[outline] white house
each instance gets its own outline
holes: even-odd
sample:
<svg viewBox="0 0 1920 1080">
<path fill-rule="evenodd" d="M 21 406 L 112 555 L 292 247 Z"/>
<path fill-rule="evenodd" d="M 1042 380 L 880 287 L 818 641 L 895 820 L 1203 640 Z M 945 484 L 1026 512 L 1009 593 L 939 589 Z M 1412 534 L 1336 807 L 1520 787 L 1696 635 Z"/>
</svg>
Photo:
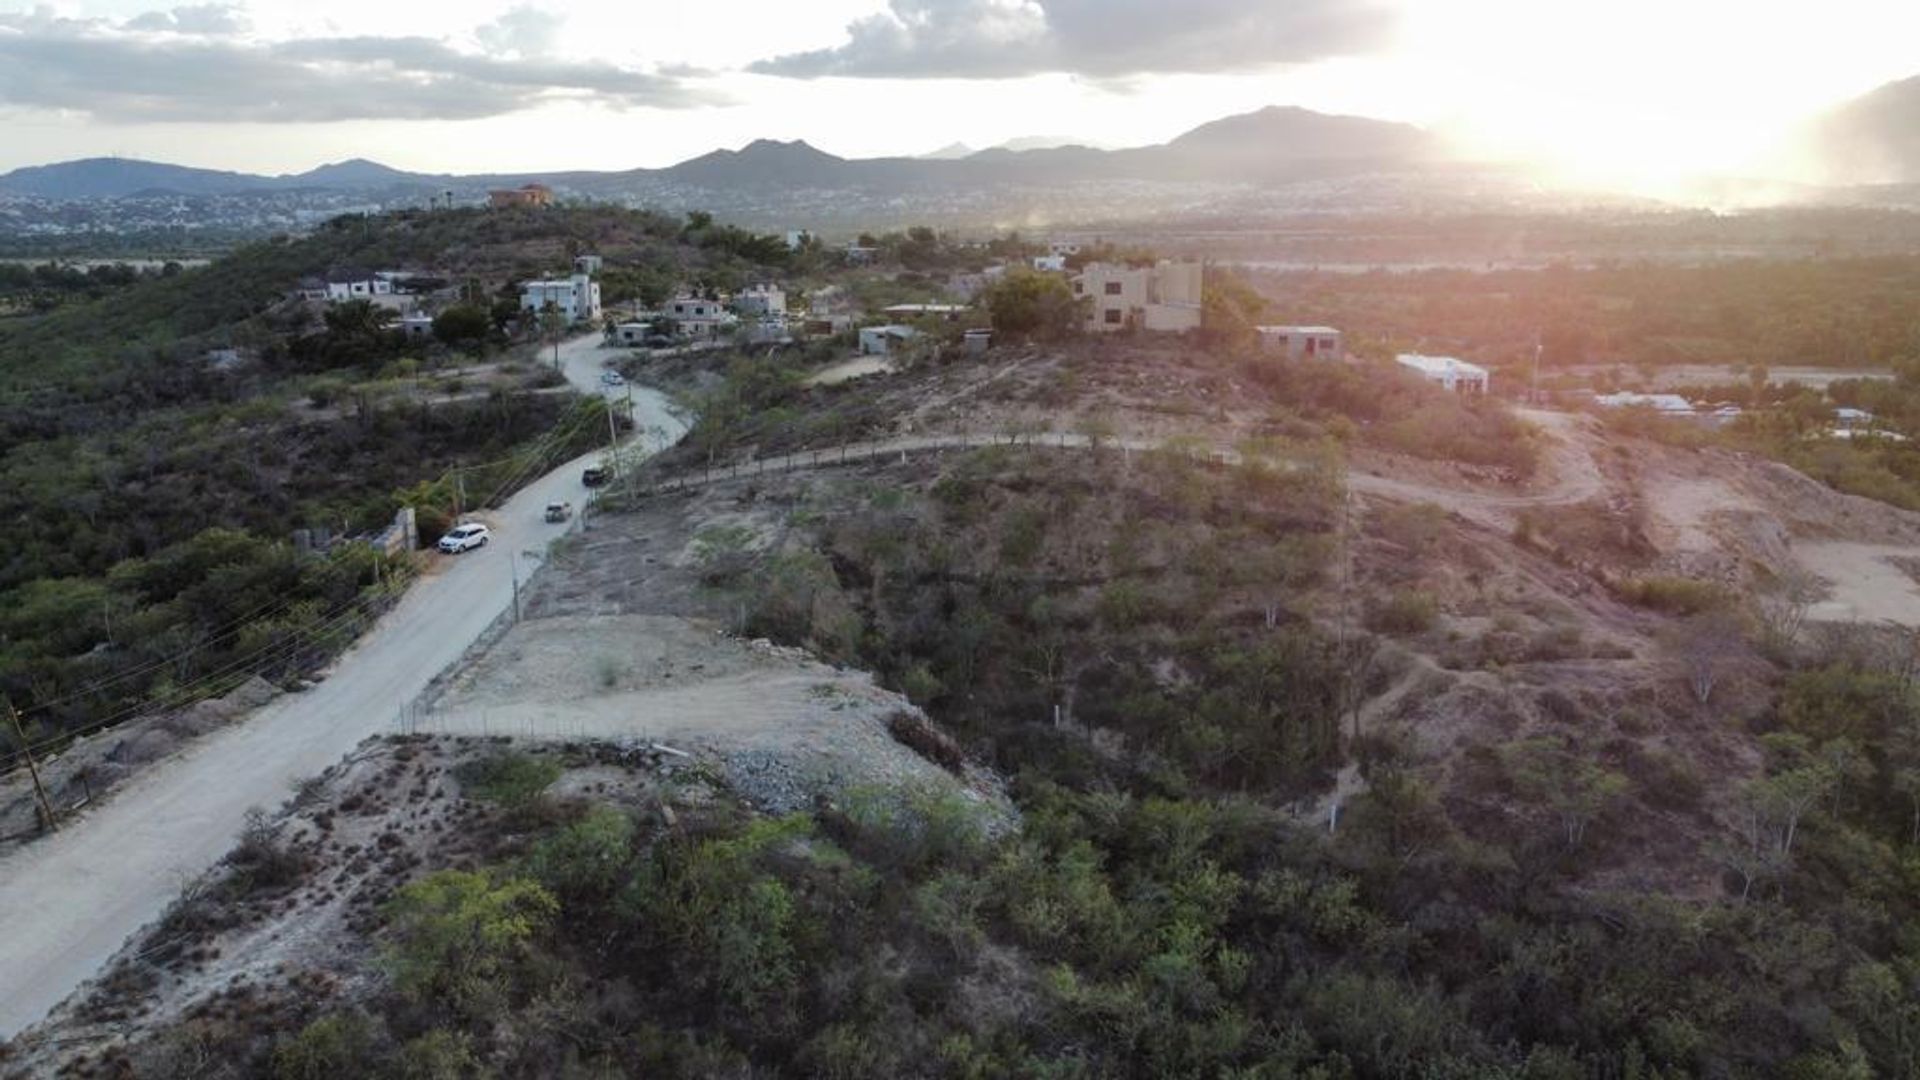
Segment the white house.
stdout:
<svg viewBox="0 0 1920 1080">
<path fill-rule="evenodd" d="M 722 303 L 716 300 L 688 296 L 674 299 L 662 307 L 662 313 L 675 322 L 681 335 L 691 337 L 707 337 L 714 336 L 737 323 L 739 318 L 727 311 Z"/>
<path fill-rule="evenodd" d="M 1427 356 L 1420 354 L 1398 354 L 1395 359 L 1398 364 L 1441 386 L 1448 391 L 1486 393 L 1490 385 L 1490 374 L 1486 368 L 1450 357 Z"/>
<path fill-rule="evenodd" d="M 1343 336 L 1337 329 L 1323 326 L 1260 326 L 1256 328 L 1262 348 L 1272 351 L 1285 353 L 1289 359 L 1316 359 L 1337 361 L 1344 358 Z"/>
<path fill-rule="evenodd" d="M 772 315 L 783 316 L 786 312 L 786 295 L 780 286 L 768 283 L 758 283 L 747 287 L 734 297 L 735 308 L 742 316 L 761 317 Z"/>
<path fill-rule="evenodd" d="M 342 270 L 329 273 L 326 279 L 327 300 L 331 302 L 342 302 L 391 295 L 393 291 L 391 275 L 371 273 L 359 270 Z"/>
<path fill-rule="evenodd" d="M 537 313 L 550 306 L 574 323 L 595 321 L 601 317 L 601 286 L 587 274 L 577 273 L 566 279 L 540 280 L 523 283 L 520 307 L 523 311 Z"/>
<path fill-rule="evenodd" d="M 1056 255 L 1038 256 L 1031 257 L 1031 265 L 1034 270 L 1044 272 L 1066 272 L 1066 255 L 1054 254 Z"/>
<path fill-rule="evenodd" d="M 1112 332 L 1133 328 L 1157 332 L 1178 332 L 1199 329 L 1202 323 L 1203 273 L 1200 263 L 1163 261 L 1149 268 L 1102 263 L 1088 264 L 1072 282 L 1076 297 L 1091 297 L 1093 305 L 1085 327 L 1091 332 Z"/>
<path fill-rule="evenodd" d="M 422 313 L 414 313 L 403 316 L 399 321 L 399 328 L 405 337 L 409 339 L 419 339 L 430 338 L 433 333 L 433 317 Z"/>
<path fill-rule="evenodd" d="M 890 355 L 892 350 L 918 336 L 918 331 L 912 327 L 901 325 L 885 325 L 862 328 L 859 332 L 859 352 L 863 355 Z"/>
</svg>

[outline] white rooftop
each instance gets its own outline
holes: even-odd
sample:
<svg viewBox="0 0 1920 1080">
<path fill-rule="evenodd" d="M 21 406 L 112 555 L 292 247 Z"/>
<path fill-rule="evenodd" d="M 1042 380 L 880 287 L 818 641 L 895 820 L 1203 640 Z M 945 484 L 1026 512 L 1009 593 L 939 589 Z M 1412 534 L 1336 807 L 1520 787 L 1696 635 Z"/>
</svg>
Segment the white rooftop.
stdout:
<svg viewBox="0 0 1920 1080">
<path fill-rule="evenodd" d="M 1281 325 L 1266 325 L 1255 327 L 1259 333 L 1292 333 L 1330 335 L 1337 335 L 1341 332 L 1335 328 L 1324 326 Z"/>
<path fill-rule="evenodd" d="M 1457 374 L 1483 377 L 1487 375 L 1487 368 L 1450 357 L 1429 356 L 1415 353 L 1397 354 L 1396 361 L 1401 365 L 1430 374 L 1438 375 L 1450 372 Z"/>
</svg>

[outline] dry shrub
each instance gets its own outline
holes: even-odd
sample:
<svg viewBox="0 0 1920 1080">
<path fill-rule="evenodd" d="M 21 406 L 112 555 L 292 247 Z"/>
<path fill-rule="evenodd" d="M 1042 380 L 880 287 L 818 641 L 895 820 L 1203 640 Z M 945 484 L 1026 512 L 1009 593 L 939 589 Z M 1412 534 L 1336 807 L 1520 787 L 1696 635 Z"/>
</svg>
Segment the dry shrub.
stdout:
<svg viewBox="0 0 1920 1080">
<path fill-rule="evenodd" d="M 902 710 L 891 714 L 886 721 L 887 729 L 894 739 L 928 760 L 957 775 L 963 771 L 964 754 L 959 745 L 922 715 Z"/>
</svg>

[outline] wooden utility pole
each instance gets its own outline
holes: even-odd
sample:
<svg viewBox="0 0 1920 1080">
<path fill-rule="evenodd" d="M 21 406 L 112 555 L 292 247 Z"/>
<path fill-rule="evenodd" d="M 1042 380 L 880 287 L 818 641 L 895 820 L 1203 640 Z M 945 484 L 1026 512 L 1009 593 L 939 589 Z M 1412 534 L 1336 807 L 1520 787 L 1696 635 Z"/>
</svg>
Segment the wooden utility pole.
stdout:
<svg viewBox="0 0 1920 1080">
<path fill-rule="evenodd" d="M 20 743 L 45 828 L 50 831 L 58 827 L 52 806 L 46 794 L 33 757 L 31 745 L 28 740 L 18 714 L 8 699 L 6 706 L 12 726 Z"/>
</svg>

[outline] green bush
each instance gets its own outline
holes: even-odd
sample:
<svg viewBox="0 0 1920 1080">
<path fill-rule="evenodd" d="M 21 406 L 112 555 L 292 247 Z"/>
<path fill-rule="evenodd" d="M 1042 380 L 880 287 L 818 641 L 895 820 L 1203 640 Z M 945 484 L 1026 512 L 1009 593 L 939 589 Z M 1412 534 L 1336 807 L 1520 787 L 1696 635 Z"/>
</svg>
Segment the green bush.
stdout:
<svg viewBox="0 0 1920 1080">
<path fill-rule="evenodd" d="M 1432 628 L 1439 615 L 1438 601 L 1430 592 L 1402 591 L 1393 594 L 1369 606 L 1365 619 L 1366 628 L 1378 633 L 1398 635 L 1409 635 L 1422 633 Z"/>
<path fill-rule="evenodd" d="M 1717 584 L 1693 579 L 1668 576 L 1644 576 L 1623 582 L 1619 590 L 1622 598 L 1635 605 L 1672 615 L 1694 615 L 1726 607 L 1731 599 L 1725 588 Z"/>
<path fill-rule="evenodd" d="M 497 803 L 509 810 L 523 809 L 540 796 L 561 774 L 561 766 L 550 758 L 509 751 L 499 751 L 462 765 L 455 773 L 463 787 L 478 798 Z"/>
<path fill-rule="evenodd" d="M 271 1054 L 273 1076 L 278 1080 L 336 1080 L 340 1077 L 365 1074 L 373 1063 L 376 1033 L 368 1018 L 357 1014 L 346 1013 L 326 1016 L 312 1022 L 296 1034 L 277 1043 Z"/>
<path fill-rule="evenodd" d="M 419 1003 L 440 1007 L 471 1020 L 495 1017 L 505 1008 L 530 945 L 558 912 L 558 902 L 544 887 L 529 879 L 448 870 L 435 873 L 403 888 L 383 909 L 393 936 L 386 958 L 400 992 Z"/>
</svg>

